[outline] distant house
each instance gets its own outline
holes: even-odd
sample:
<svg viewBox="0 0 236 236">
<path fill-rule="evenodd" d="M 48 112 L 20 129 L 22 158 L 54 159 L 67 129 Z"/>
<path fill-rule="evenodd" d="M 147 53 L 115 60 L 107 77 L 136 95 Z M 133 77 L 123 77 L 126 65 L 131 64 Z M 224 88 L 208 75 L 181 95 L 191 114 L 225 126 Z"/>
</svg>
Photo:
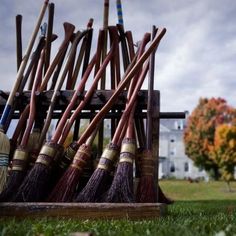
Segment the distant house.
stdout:
<svg viewBox="0 0 236 236">
<path fill-rule="evenodd" d="M 160 129 L 159 152 L 159 178 L 165 178 L 174 177 L 180 179 L 186 178 L 190 178 L 195 179 L 200 177 L 207 178 L 207 175 L 205 171 L 195 167 L 193 161 L 185 155 L 184 145 L 183 140 L 183 131 L 185 124 L 185 119 L 162 119 L 160 122 Z"/>
</svg>

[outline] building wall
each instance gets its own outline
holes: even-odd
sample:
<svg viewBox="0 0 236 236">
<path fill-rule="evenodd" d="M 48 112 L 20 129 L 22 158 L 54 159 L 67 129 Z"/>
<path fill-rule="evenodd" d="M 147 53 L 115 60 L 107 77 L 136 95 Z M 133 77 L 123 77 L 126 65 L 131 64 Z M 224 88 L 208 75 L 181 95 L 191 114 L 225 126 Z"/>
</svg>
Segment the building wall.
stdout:
<svg viewBox="0 0 236 236">
<path fill-rule="evenodd" d="M 207 178 L 207 175 L 205 171 L 199 170 L 199 168 L 195 167 L 193 161 L 185 155 L 185 152 L 183 138 L 184 120 L 180 121 L 181 120 L 170 120 L 162 122 L 161 120 L 160 133 L 160 143 L 159 154 L 160 158 L 159 165 L 159 178 L 174 177 L 180 179 L 187 178 L 191 178 L 193 179 L 201 177 Z"/>
</svg>

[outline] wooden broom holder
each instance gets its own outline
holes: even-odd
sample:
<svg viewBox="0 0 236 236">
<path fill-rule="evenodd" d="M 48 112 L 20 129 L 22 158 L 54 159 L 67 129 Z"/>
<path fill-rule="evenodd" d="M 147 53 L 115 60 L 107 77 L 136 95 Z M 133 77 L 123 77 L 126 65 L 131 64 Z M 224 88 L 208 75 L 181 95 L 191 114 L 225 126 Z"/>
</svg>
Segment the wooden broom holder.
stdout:
<svg viewBox="0 0 236 236">
<path fill-rule="evenodd" d="M 167 207 L 165 204 L 159 203 L 157 198 L 157 203 L 135 203 L 131 204 L 107 203 L 40 203 L 11 203 L 13 202 L 0 203 L 0 217 L 15 217 L 19 218 L 32 217 L 60 217 L 84 219 L 122 219 L 120 218 L 140 220 L 156 218 L 164 215 L 167 211 Z M 152 117 L 153 127 L 152 132 L 153 154 L 155 158 L 155 176 L 156 182 L 158 182 L 159 150 L 159 129 L 160 119 L 164 118 L 168 119 L 177 118 L 185 118 L 185 112 L 160 112 L 160 91 L 155 90 L 153 94 Z M 94 117 L 95 113 L 88 112 L 91 110 L 95 111 L 103 107 L 112 94 L 112 90 L 96 90 L 89 104 L 84 108 L 84 112 L 81 113 L 80 118 L 85 119 L 90 119 Z M 58 93 L 58 101 L 53 114 L 53 119 L 57 119 L 65 109 L 72 96 L 74 91 L 65 90 Z M 147 115 L 147 106 L 148 94 L 147 90 L 141 90 L 138 95 L 137 100 L 137 107 L 139 112 L 134 115 L 145 119 Z M 20 115 L 20 111 L 29 103 L 30 95 L 30 91 L 25 91 L 21 94 L 16 95 L 16 107 L 13 119 L 18 119 Z M 126 94 L 125 90 L 118 98 L 116 103 L 109 114 L 104 117 L 109 119 L 118 118 L 121 116 L 120 112 L 125 106 L 126 98 Z M 47 91 L 37 94 L 38 100 L 38 106 L 42 109 L 46 111 L 50 101 L 53 91 Z M 2 113 L 5 103 L 9 93 L 0 91 L 0 113 Z M 78 94 L 78 99 L 83 99 L 83 94 Z"/>
</svg>

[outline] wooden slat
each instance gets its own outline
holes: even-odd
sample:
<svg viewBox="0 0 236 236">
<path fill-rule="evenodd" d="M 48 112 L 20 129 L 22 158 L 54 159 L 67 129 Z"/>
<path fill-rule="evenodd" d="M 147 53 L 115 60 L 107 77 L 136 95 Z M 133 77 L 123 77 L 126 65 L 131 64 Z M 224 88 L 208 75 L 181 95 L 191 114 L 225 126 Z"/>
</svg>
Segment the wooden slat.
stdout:
<svg viewBox="0 0 236 236">
<path fill-rule="evenodd" d="M 167 211 L 167 207 L 165 204 L 155 203 L 135 203 L 131 204 L 115 203 L 0 203 L 0 217 L 10 217 L 23 218 L 28 217 L 32 218 L 43 217 L 53 217 L 70 218 L 74 218 L 83 220 L 90 219 L 131 219 L 135 220 L 150 219 L 157 218 L 164 215 Z"/>
</svg>

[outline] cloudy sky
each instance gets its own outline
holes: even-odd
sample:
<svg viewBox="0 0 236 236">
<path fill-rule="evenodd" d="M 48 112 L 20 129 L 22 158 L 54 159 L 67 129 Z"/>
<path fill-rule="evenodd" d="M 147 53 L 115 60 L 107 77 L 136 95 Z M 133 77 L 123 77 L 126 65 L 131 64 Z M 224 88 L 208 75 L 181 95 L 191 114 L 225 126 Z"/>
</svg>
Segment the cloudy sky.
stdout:
<svg viewBox="0 0 236 236">
<path fill-rule="evenodd" d="M 235 76 L 236 72 L 236 0 L 147 0 L 122 0 L 123 6 L 125 30 L 132 30 L 135 42 L 140 40 L 145 32 L 150 32 L 153 24 L 159 27 L 167 27 L 167 32 L 160 45 L 156 55 L 156 66 L 155 89 L 161 90 L 161 111 L 183 111 L 187 110 L 191 111 L 197 104 L 199 97 L 222 97 L 226 99 L 229 104 L 236 107 L 236 80 Z M 25 48 L 35 23 L 39 11 L 43 1 L 39 0 L 1 0 L 0 17 L 0 56 L 1 90 L 10 90 L 15 79 L 16 71 L 15 32 L 15 17 L 18 13 L 23 15 L 23 48 Z M 81 29 L 85 28 L 87 22 L 90 17 L 94 18 L 94 28 L 96 33 L 102 25 L 103 7 L 103 0 L 72 0 L 62 1 L 54 0 L 55 8 L 54 31 L 59 37 L 53 45 L 55 51 L 63 38 L 62 29 L 62 23 L 66 21 L 73 23 L 77 29 Z M 110 0 L 110 16 L 109 20 L 110 24 L 117 24 L 117 19 L 115 5 L 115 0 Z"/>
</svg>

